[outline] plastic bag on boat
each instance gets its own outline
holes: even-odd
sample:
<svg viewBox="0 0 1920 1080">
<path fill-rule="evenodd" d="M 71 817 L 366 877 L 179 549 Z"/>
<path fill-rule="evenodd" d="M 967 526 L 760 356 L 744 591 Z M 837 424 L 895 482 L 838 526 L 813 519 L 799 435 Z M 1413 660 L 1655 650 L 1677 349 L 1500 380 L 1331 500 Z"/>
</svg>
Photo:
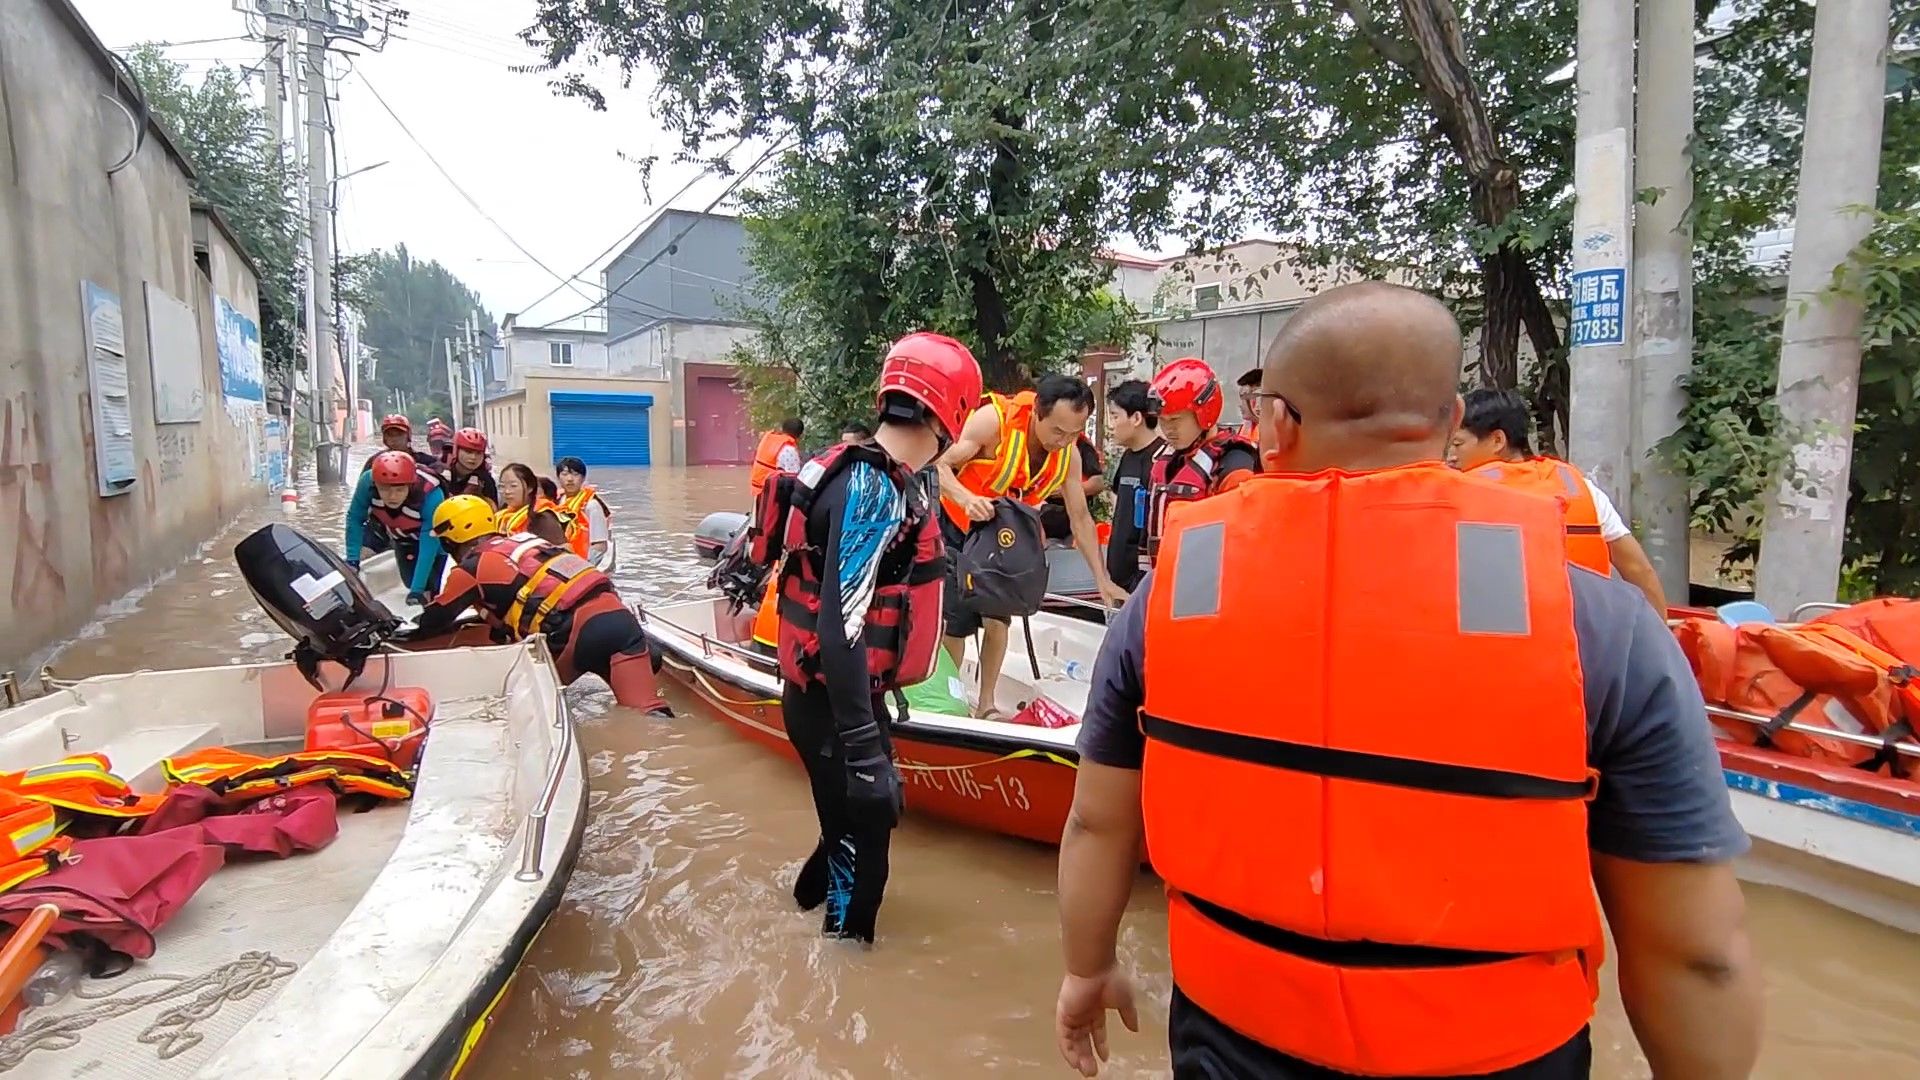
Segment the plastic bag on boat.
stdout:
<svg viewBox="0 0 1920 1080">
<path fill-rule="evenodd" d="M 965 689 L 956 666 L 945 649 L 937 649 L 934 670 L 928 678 L 902 691 L 913 714 L 934 713 L 964 717 L 971 713 L 964 696 Z"/>
</svg>

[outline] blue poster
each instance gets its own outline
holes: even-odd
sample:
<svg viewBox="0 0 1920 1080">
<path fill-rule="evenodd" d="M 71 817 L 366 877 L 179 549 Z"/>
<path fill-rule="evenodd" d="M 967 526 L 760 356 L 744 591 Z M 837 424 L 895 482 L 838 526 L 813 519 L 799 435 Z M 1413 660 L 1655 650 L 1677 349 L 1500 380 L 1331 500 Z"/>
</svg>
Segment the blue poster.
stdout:
<svg viewBox="0 0 1920 1080">
<path fill-rule="evenodd" d="M 1570 292 L 1569 343 L 1573 347 L 1623 344 L 1625 340 L 1625 290 L 1626 272 L 1624 268 L 1599 268 L 1574 272 L 1571 277 Z"/>
<path fill-rule="evenodd" d="M 269 416 L 264 423 L 266 470 L 269 490 L 276 493 L 285 489 L 287 485 L 287 466 L 285 428 L 284 422 L 279 416 Z"/>
<path fill-rule="evenodd" d="M 259 330 L 255 322 L 240 312 L 223 297 L 215 295 L 216 347 L 220 366 L 222 393 L 228 399 L 264 402 L 265 396 L 263 357 Z"/>
</svg>

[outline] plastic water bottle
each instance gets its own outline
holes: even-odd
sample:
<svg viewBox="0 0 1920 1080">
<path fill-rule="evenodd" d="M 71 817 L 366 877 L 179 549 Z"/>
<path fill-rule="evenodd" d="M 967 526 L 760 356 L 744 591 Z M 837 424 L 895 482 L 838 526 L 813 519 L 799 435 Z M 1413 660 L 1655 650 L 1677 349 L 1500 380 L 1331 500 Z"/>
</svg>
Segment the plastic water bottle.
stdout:
<svg viewBox="0 0 1920 1080">
<path fill-rule="evenodd" d="M 84 973 L 84 960 L 76 950 L 56 951 L 42 963 L 28 980 L 21 992 L 22 999 L 30 1007 L 44 1006 L 61 1000 L 78 984 Z"/>
<path fill-rule="evenodd" d="M 1067 679 L 1074 681 L 1090 681 L 1090 671 L 1077 660 L 1069 660 L 1065 666 L 1064 673 Z"/>
</svg>

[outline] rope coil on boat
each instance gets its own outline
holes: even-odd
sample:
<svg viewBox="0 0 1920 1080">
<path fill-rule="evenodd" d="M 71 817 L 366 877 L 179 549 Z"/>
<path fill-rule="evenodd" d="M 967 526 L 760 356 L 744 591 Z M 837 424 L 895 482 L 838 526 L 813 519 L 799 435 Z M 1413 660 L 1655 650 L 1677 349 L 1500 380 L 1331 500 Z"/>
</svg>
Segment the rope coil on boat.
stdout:
<svg viewBox="0 0 1920 1080">
<path fill-rule="evenodd" d="M 205 1039 L 196 1025 L 215 1016 L 227 1002 L 243 1000 L 293 974 L 298 966 L 264 951 L 250 951 L 197 977 L 157 973 L 121 982 L 104 990 L 75 989 L 75 1000 L 98 1003 L 59 1014 L 41 1017 L 0 1038 L 0 1071 L 10 1070 L 36 1051 L 69 1049 L 81 1043 L 81 1032 L 101 1021 L 115 1019 L 146 1007 L 193 995 L 190 999 L 163 1011 L 136 1037 L 140 1043 L 155 1046 L 158 1057 L 164 1061 L 190 1050 Z M 128 989 L 157 980 L 171 983 L 165 989 L 122 997 Z"/>
<path fill-rule="evenodd" d="M 955 765 L 931 765 L 896 762 L 896 767 L 902 771 L 914 771 L 932 773 L 959 773 L 1024 758 L 1038 758 L 1069 767 L 1076 767 L 1074 762 L 1061 755 L 1037 749 L 1020 749 L 986 761 Z M 665 655 L 665 663 L 689 674 L 705 688 L 710 696 L 710 702 L 717 710 L 736 721 L 783 738 L 784 734 L 720 703 L 727 699 L 699 668 Z M 768 698 L 739 704 L 779 706 L 781 702 L 777 699 Z"/>
</svg>

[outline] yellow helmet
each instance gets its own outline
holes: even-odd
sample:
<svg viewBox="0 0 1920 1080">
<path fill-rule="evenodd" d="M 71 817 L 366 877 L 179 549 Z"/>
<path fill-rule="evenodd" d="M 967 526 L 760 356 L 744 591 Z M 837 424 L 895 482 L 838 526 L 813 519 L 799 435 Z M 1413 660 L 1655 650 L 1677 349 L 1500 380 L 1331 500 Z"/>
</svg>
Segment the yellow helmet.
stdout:
<svg viewBox="0 0 1920 1080">
<path fill-rule="evenodd" d="M 455 543 L 465 543 L 495 532 L 495 515 L 491 506 L 482 498 L 476 495 L 464 494 L 445 499 L 435 512 L 431 527 L 433 536 Z"/>
</svg>

